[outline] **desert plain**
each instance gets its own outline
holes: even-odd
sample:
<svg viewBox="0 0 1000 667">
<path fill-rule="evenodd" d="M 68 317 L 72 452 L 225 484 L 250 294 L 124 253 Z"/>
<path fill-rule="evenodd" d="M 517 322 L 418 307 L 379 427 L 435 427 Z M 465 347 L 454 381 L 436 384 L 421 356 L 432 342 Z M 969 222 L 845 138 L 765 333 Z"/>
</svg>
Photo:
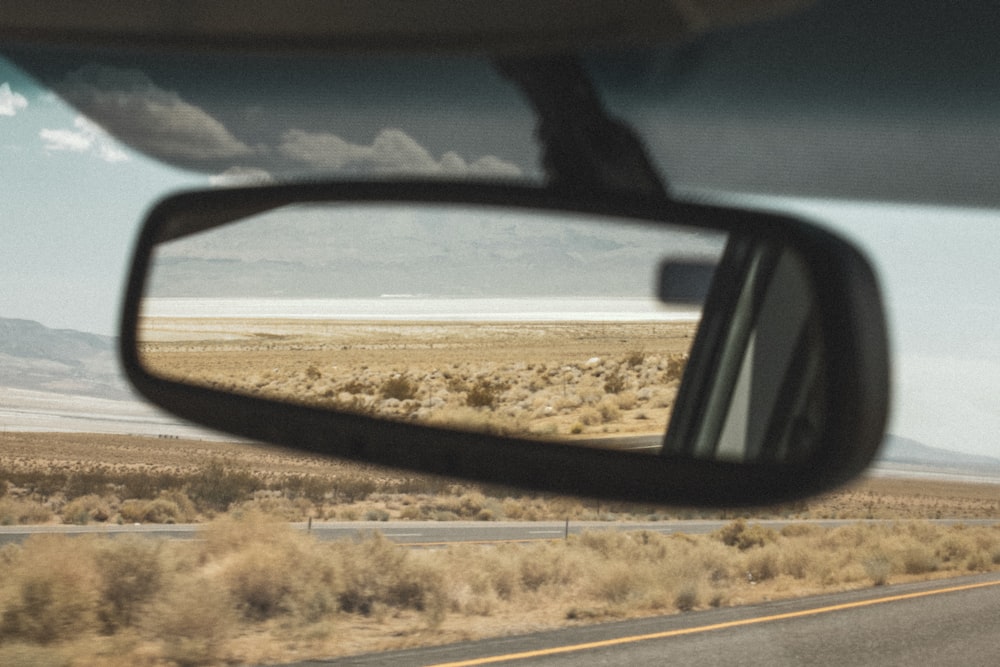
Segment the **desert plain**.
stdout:
<svg viewBox="0 0 1000 667">
<path fill-rule="evenodd" d="M 146 318 L 140 330 L 142 360 L 157 375 L 220 389 L 435 425 L 457 426 L 531 437 L 590 438 L 612 435 L 648 435 L 664 433 L 697 326 L 694 322 L 402 322 L 314 320 L 168 318 Z"/>
</svg>

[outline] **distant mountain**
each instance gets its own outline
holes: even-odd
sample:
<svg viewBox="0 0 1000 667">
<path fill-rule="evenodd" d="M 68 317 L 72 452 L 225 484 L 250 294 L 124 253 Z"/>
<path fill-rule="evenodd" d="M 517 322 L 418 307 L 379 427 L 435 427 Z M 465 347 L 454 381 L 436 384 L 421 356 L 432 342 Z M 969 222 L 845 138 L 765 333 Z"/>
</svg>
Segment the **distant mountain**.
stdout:
<svg viewBox="0 0 1000 667">
<path fill-rule="evenodd" d="M 109 398 L 126 399 L 133 396 L 119 369 L 115 338 L 66 329 L 51 329 L 35 321 L 0 318 L 0 386 Z"/>
<path fill-rule="evenodd" d="M 950 469 L 973 469 L 995 473 L 1000 473 L 1000 459 L 988 456 L 967 454 L 929 446 L 908 438 L 887 434 L 884 445 L 878 456 L 878 461 L 882 462 Z"/>
</svg>

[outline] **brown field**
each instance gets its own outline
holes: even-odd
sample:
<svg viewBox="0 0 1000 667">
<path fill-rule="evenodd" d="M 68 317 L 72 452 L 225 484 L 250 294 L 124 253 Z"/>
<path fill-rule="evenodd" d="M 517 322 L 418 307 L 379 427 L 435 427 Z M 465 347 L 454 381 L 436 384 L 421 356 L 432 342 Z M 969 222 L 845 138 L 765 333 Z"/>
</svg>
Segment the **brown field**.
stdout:
<svg viewBox="0 0 1000 667">
<path fill-rule="evenodd" d="M 145 502 L 160 508 L 141 521 L 202 521 L 230 508 L 257 508 L 297 522 L 308 518 L 346 520 L 372 519 L 589 520 L 646 520 L 700 518 L 825 518 L 856 519 L 1000 518 L 1000 489 L 998 485 L 867 477 L 836 491 L 798 502 L 752 510 L 702 510 L 602 502 L 534 494 L 507 488 L 478 486 L 457 481 L 332 460 L 261 445 L 119 435 L 6 432 L 0 435 L 0 525 L 56 522 L 133 521 Z M 165 512 L 161 496 L 167 494 L 182 507 Z M 226 488 L 226 497 L 212 497 L 205 488 Z M 90 496 L 91 507 L 79 499 Z"/>
<path fill-rule="evenodd" d="M 202 540 L 190 542 L 41 535 L 0 550 L 0 664 L 113 665 L 218 664 L 280 662 L 441 643 L 606 620 L 731 605 L 1000 568 L 1000 528 L 941 525 L 905 519 L 933 517 L 998 517 L 998 486 L 869 478 L 833 493 L 786 506 L 747 511 L 706 511 L 604 504 L 490 488 L 331 461 L 261 446 L 205 441 L 90 434 L 0 433 L 0 523 L 162 521 L 205 521 Z M 433 518 L 654 520 L 658 518 L 743 517 L 880 517 L 901 519 L 884 525 L 856 524 L 828 530 L 803 522 L 775 531 L 740 518 L 712 535 L 592 532 L 564 540 L 494 546 L 456 545 L 434 550 L 411 550 L 376 537 L 356 543 L 320 543 L 286 523 L 310 516 L 343 519 Z"/>
<path fill-rule="evenodd" d="M 250 394 L 433 424 L 447 424 L 536 437 L 582 437 L 605 434 L 664 433 L 697 324 L 693 323 L 606 322 L 500 323 L 359 322 L 286 320 L 220 320 L 156 318 L 142 322 L 143 359 L 153 371 L 167 377 Z"/>
</svg>

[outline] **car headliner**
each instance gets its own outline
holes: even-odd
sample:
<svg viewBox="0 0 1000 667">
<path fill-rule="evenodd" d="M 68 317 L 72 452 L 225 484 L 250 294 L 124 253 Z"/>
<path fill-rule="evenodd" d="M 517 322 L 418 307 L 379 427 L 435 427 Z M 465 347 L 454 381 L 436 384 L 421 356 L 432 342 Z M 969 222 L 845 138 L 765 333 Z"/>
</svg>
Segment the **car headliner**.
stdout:
<svg viewBox="0 0 1000 667">
<path fill-rule="evenodd" d="M 958 8 L 950 2 L 852 1 L 819 4 L 767 21 L 728 27 L 754 14 L 736 12 L 728 2 L 628 4 L 632 18 L 658 16 L 657 28 L 672 46 L 589 52 L 586 63 L 608 109 L 636 127 L 675 194 L 715 191 L 994 207 L 1000 204 L 1000 181 L 993 176 L 1000 131 L 994 120 L 1000 113 L 1000 9 L 987 2 Z M 134 70 L 159 72 L 179 98 L 195 97 L 210 116 L 229 100 L 251 91 L 265 91 L 258 100 L 267 107 L 268 76 L 276 78 L 291 65 L 275 53 L 290 49 L 296 54 L 295 69 L 329 60 L 318 41 L 263 40 L 263 53 L 237 49 L 223 53 L 184 48 L 100 49 L 93 44 L 115 40 L 111 31 L 99 36 L 89 30 L 92 20 L 65 18 L 46 33 L 31 10 L 7 13 L 0 26 L 5 55 L 59 93 L 69 74 L 86 63 L 129 62 Z M 423 80 L 453 81 L 456 73 L 489 69 L 481 57 L 438 56 L 433 66 L 398 55 L 393 58 L 355 57 L 351 67 L 376 85 L 401 71 L 420 69 Z M 231 30 L 212 23 L 212 16 L 194 11 L 194 3 L 175 2 L 172 12 L 146 16 L 147 25 L 108 24 L 123 29 L 181 31 L 204 25 L 202 48 L 214 29 L 226 32 L 213 46 L 233 46 Z M 67 100 L 124 141 L 163 161 L 216 174 L 241 162 L 184 160 L 134 141 L 135 128 L 125 128 L 67 95 Z M 443 3 L 419 3 L 425 11 L 413 29 L 422 51 L 437 43 L 458 51 L 473 47 L 467 42 L 447 40 L 460 21 L 441 20 Z M 594 1 L 560 15 L 577 17 L 567 30 L 589 46 L 602 43 L 583 25 L 610 5 Z M 498 42 L 477 41 L 476 51 L 527 35 L 523 21 L 484 10 L 480 13 L 506 36 Z M 531 121 L 522 113 L 513 120 L 524 140 L 519 154 L 508 157 L 527 175 L 538 174 L 525 133 Z M 471 86 L 464 105 L 430 104 L 429 110 L 452 108 L 474 126 L 483 107 L 473 99 L 482 92 Z M 348 44 L 369 44 L 377 52 L 399 26 L 391 21 Z M 611 43 L 648 43 L 652 35 L 614 31 L 624 24 L 608 21 Z M 282 178 L 320 175 L 264 161 L 251 165 Z M 536 15 L 541 34 L 548 30 L 556 47 L 567 44 L 555 35 L 559 22 L 544 12 Z M 757 15 L 771 16 L 798 3 L 756 2 Z M 299 86 L 324 105 L 323 91 L 305 74 Z M 353 4 L 356 28 L 371 24 L 362 4 Z M 490 125 L 493 140 L 501 143 L 511 130 Z M 697 7 L 672 19 L 653 11 Z M 268 116 L 287 129 L 289 118 L 274 112 Z M 70 48 L 51 47 L 52 39 L 76 43 Z M 385 102 L 376 95 L 366 102 L 374 109 Z M 308 30 L 292 21 L 281 30 Z M 551 13 L 563 3 L 541 3 Z M 430 19 L 438 12 L 438 28 Z M 487 145 L 479 154 L 493 154 Z"/>
</svg>

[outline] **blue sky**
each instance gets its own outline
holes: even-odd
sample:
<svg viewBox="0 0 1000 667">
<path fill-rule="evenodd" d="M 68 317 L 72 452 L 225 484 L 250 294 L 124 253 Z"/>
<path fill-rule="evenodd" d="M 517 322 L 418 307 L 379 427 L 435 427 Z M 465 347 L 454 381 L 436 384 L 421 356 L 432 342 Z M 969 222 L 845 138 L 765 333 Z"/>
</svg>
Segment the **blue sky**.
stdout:
<svg viewBox="0 0 1000 667">
<path fill-rule="evenodd" d="M 113 334 L 131 245 L 142 217 L 156 199 L 175 189 L 210 186 L 210 176 L 164 166 L 114 142 L 79 114 L 0 59 L 0 285 L 0 316 L 38 320 L 46 325 Z M 980 454 L 1000 455 L 1000 320 L 1000 265 L 996 257 L 1000 239 L 1000 215 L 995 211 L 849 203 L 811 200 L 756 199 L 754 205 L 793 211 L 842 231 L 867 251 L 874 261 L 886 295 L 894 350 L 894 404 L 891 431 L 932 445 Z"/>
<path fill-rule="evenodd" d="M 110 335 L 117 327 L 117 311 L 132 239 L 145 212 L 152 202 L 168 191 L 184 187 L 205 187 L 208 177 L 160 166 L 109 139 L 57 98 L 42 91 L 27 78 L 0 60 L 0 238 L 0 285 L 0 315 L 38 320 L 51 327 L 76 328 Z"/>
</svg>

